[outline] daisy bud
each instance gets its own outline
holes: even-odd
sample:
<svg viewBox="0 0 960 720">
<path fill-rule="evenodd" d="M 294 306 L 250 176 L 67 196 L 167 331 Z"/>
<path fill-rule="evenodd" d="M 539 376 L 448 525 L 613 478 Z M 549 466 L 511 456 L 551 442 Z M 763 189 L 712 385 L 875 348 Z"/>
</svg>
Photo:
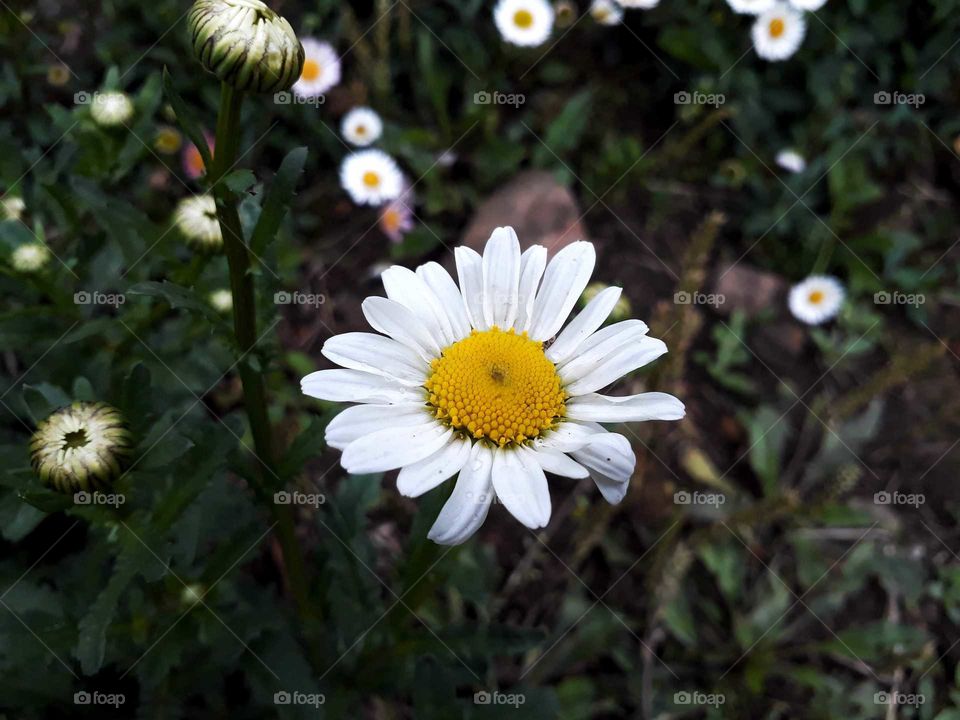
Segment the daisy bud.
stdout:
<svg viewBox="0 0 960 720">
<path fill-rule="evenodd" d="M 224 246 L 221 231 L 216 212 L 216 204 L 212 195 L 205 194 L 183 199 L 178 204 L 173 216 L 173 223 L 188 243 L 197 250 L 203 252 L 217 252 Z"/>
<path fill-rule="evenodd" d="M 11 264 L 16 271 L 23 273 L 31 273 L 39 271 L 49 262 L 51 254 L 49 250 L 44 244 L 37 242 L 29 242 L 20 245 L 15 249 L 11 255 Z"/>
<path fill-rule="evenodd" d="M 118 90 L 94 94 L 90 108 L 90 113 L 95 123 L 103 127 L 110 128 L 125 124 L 134 116 L 134 106 L 128 95 Z"/>
<path fill-rule="evenodd" d="M 132 450 L 131 435 L 120 412 L 107 404 L 99 402 L 79 402 L 58 410 L 41 422 L 30 443 L 32 466 L 44 484 L 60 492 L 71 493 L 82 491 L 107 490 L 120 475 L 129 460 Z"/>
<path fill-rule="evenodd" d="M 188 13 L 188 27 L 195 54 L 207 70 L 213 73 L 222 81 L 239 90 L 260 93 L 274 93 L 288 90 L 300 76 L 304 61 L 304 50 L 289 22 L 259 0 L 197 0 Z"/>
</svg>

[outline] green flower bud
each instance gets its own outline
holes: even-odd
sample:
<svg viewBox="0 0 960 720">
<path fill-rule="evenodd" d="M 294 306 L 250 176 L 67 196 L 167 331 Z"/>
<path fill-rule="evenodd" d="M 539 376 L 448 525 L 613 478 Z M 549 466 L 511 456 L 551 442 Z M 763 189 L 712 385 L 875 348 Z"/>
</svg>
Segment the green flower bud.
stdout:
<svg viewBox="0 0 960 720">
<path fill-rule="evenodd" d="M 59 492 L 70 493 L 81 491 L 108 490 L 126 466 L 132 452 L 132 439 L 122 415 L 117 409 L 100 402 L 79 402 L 58 410 L 40 423 L 30 442 L 31 463 L 43 483 Z"/>
<path fill-rule="evenodd" d="M 239 90 L 260 93 L 274 93 L 288 90 L 300 76 L 304 60 L 304 50 L 288 21 L 273 11 L 260 0 L 197 0 L 188 13 L 188 26 L 195 55 L 205 67 L 222 81 Z"/>
</svg>

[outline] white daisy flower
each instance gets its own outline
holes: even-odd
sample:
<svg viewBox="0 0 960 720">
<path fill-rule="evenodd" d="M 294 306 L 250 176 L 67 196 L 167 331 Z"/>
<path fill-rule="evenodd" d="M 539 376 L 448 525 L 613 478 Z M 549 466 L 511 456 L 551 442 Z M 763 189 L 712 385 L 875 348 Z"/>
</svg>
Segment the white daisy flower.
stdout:
<svg viewBox="0 0 960 720">
<path fill-rule="evenodd" d="M 21 219 L 26 209 L 26 205 L 22 197 L 11 195 L 3 195 L 0 199 L 0 220 L 8 219 L 17 220 Z"/>
<path fill-rule="evenodd" d="M 756 15 L 765 12 L 770 9 L 776 4 L 776 0 L 727 0 L 728 3 L 735 12 L 742 14 L 751 14 Z"/>
<path fill-rule="evenodd" d="M 290 90 L 299 97 L 309 98 L 317 97 L 327 92 L 339 83 L 341 79 L 341 62 L 334 46 L 325 41 L 321 41 L 311 38 L 304 38 L 302 41 L 305 57 L 300 77 Z"/>
<path fill-rule="evenodd" d="M 130 120 L 134 112 L 133 103 L 125 93 L 113 91 L 109 92 L 96 93 L 92 98 L 90 110 L 91 116 L 96 123 L 104 127 L 111 127 L 124 124 Z"/>
<path fill-rule="evenodd" d="M 806 169 L 807 163 L 804 157 L 794 150 L 790 149 L 784 149 L 777 154 L 775 160 L 780 167 L 794 174 L 802 173 Z"/>
<path fill-rule="evenodd" d="M 814 275 L 807 278 L 800 283 L 792 287 L 789 296 L 788 302 L 791 313 L 800 321 L 810 325 L 818 325 L 836 316 L 840 309 L 845 296 L 845 290 L 839 280 L 831 276 Z"/>
<path fill-rule="evenodd" d="M 367 107 L 356 107 L 348 112 L 343 118 L 341 124 L 341 132 L 344 138 L 353 145 L 366 146 L 376 141 L 381 135 L 383 127 L 382 120 L 376 112 Z"/>
<path fill-rule="evenodd" d="M 623 19 L 624 12 L 623 8 L 612 0 L 593 0 L 589 10 L 591 16 L 597 23 L 609 26 L 620 24 Z"/>
<path fill-rule="evenodd" d="M 555 18 L 552 6 L 545 0 L 499 0 L 493 12 L 495 24 L 506 42 L 519 46 L 530 47 L 539 46 L 548 40 L 552 32 Z"/>
<path fill-rule="evenodd" d="M 42 268 L 49 262 L 51 255 L 50 251 L 44 244 L 37 242 L 29 242 L 17 246 L 11 255 L 11 264 L 18 272 L 29 273 L 36 272 Z"/>
<path fill-rule="evenodd" d="M 660 0 L 617 0 L 618 4 L 625 8 L 651 9 L 655 7 L 659 4 Z"/>
<path fill-rule="evenodd" d="M 377 149 L 369 149 L 350 154 L 343 160 L 340 170 L 341 185 L 349 194 L 354 202 L 359 205 L 367 204 L 376 206 L 397 198 L 403 190 L 403 175 L 391 156 Z"/>
<path fill-rule="evenodd" d="M 624 375 L 650 363 L 668 350 L 661 340 L 647 337 L 647 325 L 636 319 L 601 327 L 620 297 L 621 288 L 611 287 L 597 294 L 564 329 L 564 323 L 586 287 L 596 262 L 593 244 L 577 241 L 559 251 L 548 265 L 546 247 L 534 246 L 522 253 L 513 228 L 497 228 L 480 254 L 464 246 L 454 250 L 459 285 L 434 261 L 413 270 L 395 265 L 382 274 L 387 297 L 368 297 L 362 304 L 364 315 L 378 334 L 359 332 L 337 335 L 326 341 L 321 353 L 343 368 L 315 372 L 302 379 L 303 393 L 326 401 L 358 403 L 337 415 L 326 428 L 326 443 L 342 451 L 341 464 L 349 473 L 362 474 L 400 469 L 397 481 L 400 494 L 416 498 L 459 473 L 454 489 L 428 535 L 435 542 L 447 545 L 463 543 L 482 525 L 494 498 L 528 528 L 543 528 L 551 518 L 551 500 L 545 473 L 574 478 L 592 477 L 605 499 L 614 504 L 623 499 L 636 462 L 628 439 L 597 424 L 683 418 L 684 406 L 675 396 L 657 392 L 615 397 L 597 393 Z"/>
<path fill-rule="evenodd" d="M 791 4 L 798 9 L 806 11 L 815 11 L 821 9 L 826 4 L 826 0 L 790 0 Z"/>
<path fill-rule="evenodd" d="M 223 243 L 221 231 L 216 212 L 216 204 L 212 195 L 205 194 L 192 197 L 185 198 L 179 202 L 173 216 L 173 222 L 188 242 L 199 250 L 214 251 L 221 249 Z"/>
<path fill-rule="evenodd" d="M 792 7 L 782 2 L 776 2 L 773 7 L 759 15 L 752 29 L 752 36 L 754 47 L 761 58 L 773 61 L 783 60 L 793 55 L 801 45 L 805 35 L 806 25 L 803 15 Z"/>
</svg>

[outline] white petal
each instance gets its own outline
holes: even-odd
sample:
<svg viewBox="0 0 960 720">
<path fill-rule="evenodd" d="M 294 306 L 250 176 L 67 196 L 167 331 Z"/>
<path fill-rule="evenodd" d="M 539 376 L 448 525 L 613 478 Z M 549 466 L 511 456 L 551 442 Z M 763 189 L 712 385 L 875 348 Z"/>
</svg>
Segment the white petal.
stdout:
<svg viewBox="0 0 960 720">
<path fill-rule="evenodd" d="M 433 420 L 429 419 L 420 425 L 394 427 L 369 434 L 359 438 L 345 447 L 341 459 L 342 466 L 351 474 L 362 474 L 387 471 L 417 462 L 434 453 L 450 441 L 453 430 Z"/>
<path fill-rule="evenodd" d="M 553 363 L 559 363 L 568 357 L 591 335 L 603 324 L 615 306 L 620 297 L 622 290 L 617 287 L 608 287 L 597 294 L 560 334 L 545 354 Z"/>
<path fill-rule="evenodd" d="M 517 297 L 520 272 L 520 248 L 518 239 L 513 229 L 508 227 L 501 227 L 494 230 L 485 247 L 482 259 L 483 281 L 483 308 L 484 318 L 488 326 L 495 325 L 504 330 L 512 328 L 517 314 Z"/>
<path fill-rule="evenodd" d="M 410 310 L 394 300 L 378 297 L 367 297 L 362 304 L 362 310 L 367 320 L 374 329 L 417 351 L 420 356 L 428 361 L 440 356 L 440 347 L 436 340 L 417 317 Z"/>
<path fill-rule="evenodd" d="M 400 471 L 397 480 L 398 489 L 401 494 L 410 497 L 417 497 L 434 488 L 450 477 L 461 471 L 470 454 L 472 443 L 467 438 L 455 437 L 449 443 L 432 455 L 413 464 L 404 466 Z"/>
<path fill-rule="evenodd" d="M 441 545 L 455 545 L 466 541 L 483 523 L 488 513 L 493 497 L 493 490 L 491 484 L 492 451 L 479 443 L 472 446 L 470 457 L 460 473 L 453 491 L 428 534 L 428 538 Z"/>
<path fill-rule="evenodd" d="M 535 458 L 545 472 L 549 472 L 559 476 L 573 478 L 584 478 L 588 476 L 588 470 L 565 454 L 555 450 L 545 448 L 534 451 Z"/>
<path fill-rule="evenodd" d="M 600 360 L 594 368 L 579 379 L 573 379 L 570 375 L 569 370 L 565 368 L 558 373 L 565 384 L 565 391 L 573 397 L 594 392 L 609 385 L 628 373 L 646 365 L 667 352 L 667 346 L 659 339 L 643 337 L 639 341 L 622 348 L 617 352 Z"/>
<path fill-rule="evenodd" d="M 679 420 L 685 416 L 684 404 L 674 396 L 659 392 L 649 392 L 630 396 L 616 397 L 592 394 L 574 398 L 567 403 L 567 416 L 572 419 L 601 422 L 632 422 L 654 420 Z"/>
<path fill-rule="evenodd" d="M 455 341 L 455 335 L 447 315 L 440 302 L 421 276 L 409 269 L 401 266 L 392 266 L 380 275 L 388 298 L 400 303 L 416 315 L 439 344 L 444 347 Z"/>
<path fill-rule="evenodd" d="M 528 329 L 531 339 L 544 341 L 552 338 L 560 329 L 585 288 L 593 271 L 596 257 L 593 245 L 589 242 L 577 241 L 560 250 L 547 266 L 542 285 L 536 297 L 532 320 Z"/>
<path fill-rule="evenodd" d="M 514 325 L 517 334 L 528 330 L 532 317 L 537 289 L 546 265 L 547 251 L 545 247 L 538 245 L 533 245 L 521 254 L 520 276 L 518 288 L 518 302 L 517 315 Z"/>
<path fill-rule="evenodd" d="M 636 464 L 636 459 L 629 442 L 623 435 L 612 433 L 596 435 L 590 444 L 572 454 L 580 462 L 588 468 L 592 477 L 606 500 L 612 504 L 617 504 L 623 499 Z"/>
<path fill-rule="evenodd" d="M 578 449 L 588 443 L 592 435 L 596 434 L 597 430 L 576 423 L 562 422 L 553 430 L 548 433 L 533 440 L 533 446 L 534 450 L 546 449 L 555 450 L 561 452 L 567 452 Z"/>
<path fill-rule="evenodd" d="M 360 370 L 394 379 L 404 385 L 419 386 L 425 382 L 429 365 L 412 349 L 390 338 L 372 333 L 354 332 L 332 336 L 324 344 L 321 353 L 333 362 L 350 369 Z"/>
<path fill-rule="evenodd" d="M 558 367 L 565 369 L 569 376 L 575 378 L 581 377 L 592 368 L 603 358 L 617 351 L 624 346 L 644 336 L 648 331 L 647 325 L 641 321 L 633 319 L 616 323 L 601 329 L 586 338 L 565 361 L 558 363 Z"/>
<path fill-rule="evenodd" d="M 422 390 L 405 387 L 388 378 L 356 370 L 344 369 L 334 369 L 317 371 L 306 376 L 301 381 L 301 387 L 304 394 L 319 399 L 338 402 L 375 403 L 398 403 L 424 401 L 424 394 Z"/>
<path fill-rule="evenodd" d="M 417 268 L 416 273 L 420 275 L 437 298 L 446 314 L 454 334 L 454 341 L 461 339 L 469 335 L 471 328 L 464 304 L 463 298 L 456 284 L 446 270 L 436 262 L 430 262 Z"/>
<path fill-rule="evenodd" d="M 382 405 L 370 404 L 353 406 L 342 411 L 328 423 L 325 432 L 326 443 L 331 447 L 342 450 L 350 443 L 366 435 L 398 426 L 407 426 L 422 425 L 430 416 L 423 403 L 405 403 L 393 405 Z"/>
<path fill-rule="evenodd" d="M 483 306 L 483 280 L 482 259 L 480 255 L 470 248 L 460 246 L 455 249 L 455 256 L 460 290 L 468 318 L 472 326 L 479 330 L 489 329 L 484 317 Z"/>
<path fill-rule="evenodd" d="M 543 470 L 531 451 L 521 447 L 513 449 L 495 449 L 492 470 L 492 483 L 498 499 L 515 518 L 529 528 L 534 529 L 544 527 L 550 521 L 551 505 L 548 485 Z"/>
</svg>

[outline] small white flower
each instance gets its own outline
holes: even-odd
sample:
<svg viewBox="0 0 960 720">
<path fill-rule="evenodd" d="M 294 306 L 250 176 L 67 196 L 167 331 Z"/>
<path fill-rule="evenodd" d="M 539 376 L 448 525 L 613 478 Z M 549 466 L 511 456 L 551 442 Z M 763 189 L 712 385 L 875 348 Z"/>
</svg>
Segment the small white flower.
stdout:
<svg viewBox="0 0 960 720">
<path fill-rule="evenodd" d="M 552 33 L 555 15 L 552 6 L 545 0 L 499 0 L 494 10 L 494 21 L 504 41 L 519 46 L 532 47 L 540 45 L 547 41 Z"/>
<path fill-rule="evenodd" d="M 600 24 L 610 26 L 616 25 L 622 22 L 624 13 L 623 8 L 612 0 L 593 0 L 589 11 L 593 19 Z"/>
<path fill-rule="evenodd" d="M 291 88 L 292 92 L 298 96 L 308 98 L 322 95 L 338 84 L 341 79 L 341 61 L 334 47 L 330 43 L 306 37 L 302 42 L 305 58 L 300 77 Z"/>
<path fill-rule="evenodd" d="M 212 195 L 205 194 L 186 198 L 180 201 L 174 213 L 173 222 L 188 242 L 196 248 L 207 251 L 215 251 L 221 248 L 223 243 L 221 231 L 216 212 L 216 204 Z"/>
<path fill-rule="evenodd" d="M 806 11 L 817 11 L 825 5 L 827 0 L 790 0 L 791 4 L 798 9 Z"/>
<path fill-rule="evenodd" d="M 48 248 L 40 242 L 29 242 L 20 245 L 14 250 L 11 256 L 11 264 L 18 272 L 29 273 L 38 271 L 49 262 L 51 254 Z"/>
<path fill-rule="evenodd" d="M 735 12 L 742 14 L 751 14 L 756 15 L 771 9 L 775 4 L 777 0 L 727 0 L 728 3 Z"/>
<path fill-rule="evenodd" d="M 233 308 L 233 300 L 231 291 L 228 289 L 218 289 L 213 291 L 208 295 L 208 299 L 212 307 L 219 312 L 225 314 L 231 312 Z"/>
<path fill-rule="evenodd" d="M 552 512 L 547 473 L 565 478 L 592 478 L 606 501 L 618 504 L 625 495 L 637 461 L 628 438 L 598 424 L 680 419 L 686 413 L 682 402 L 668 394 L 653 391 L 624 397 L 599 394 L 601 390 L 667 352 L 663 341 L 648 336 L 646 324 L 636 319 L 604 325 L 620 298 L 621 288 L 609 287 L 597 293 L 569 323 L 565 322 L 588 283 L 596 261 L 593 244 L 580 241 L 564 247 L 547 264 L 547 248 L 535 245 L 523 252 L 512 228 L 496 228 L 481 254 L 463 246 L 454 250 L 459 287 L 443 267 L 433 261 L 414 270 L 394 265 L 381 274 L 387 297 L 368 297 L 362 304 L 363 314 L 379 334 L 353 332 L 330 337 L 321 353 L 341 368 L 313 372 L 300 382 L 305 394 L 325 401 L 354 403 L 326 425 L 326 444 L 342 451 L 341 464 L 349 473 L 366 474 L 400 469 L 396 485 L 403 496 L 418 497 L 457 475 L 456 485 L 428 535 L 440 545 L 463 543 L 483 524 L 494 499 L 527 528 L 546 527 Z"/>
<path fill-rule="evenodd" d="M 752 29 L 752 39 L 758 55 L 762 58 L 773 61 L 778 61 L 786 59 L 793 55 L 801 45 L 805 36 L 806 24 L 802 14 L 787 4 L 778 2 L 770 9 L 759 15 Z"/>
<path fill-rule="evenodd" d="M 807 163 L 804 157 L 794 150 L 790 149 L 784 149 L 777 154 L 775 159 L 777 164 L 782 168 L 794 174 L 802 173 L 806 169 Z"/>
<path fill-rule="evenodd" d="M 9 219 L 16 220 L 20 220 L 26 208 L 24 200 L 20 196 L 4 195 L 0 200 L 0 220 Z"/>
<path fill-rule="evenodd" d="M 377 113 L 368 107 L 356 107 L 348 112 L 343 118 L 341 124 L 341 132 L 344 138 L 353 145 L 362 146 L 368 146 L 377 140 L 381 135 L 383 127 L 381 119 Z"/>
<path fill-rule="evenodd" d="M 839 280 L 831 276 L 814 275 L 809 277 L 791 288 L 788 302 L 791 313 L 800 321 L 810 325 L 818 325 L 836 316 L 839 311 L 845 296 L 845 290 Z"/>
<path fill-rule="evenodd" d="M 655 7 L 659 4 L 660 0 L 617 0 L 618 4 L 625 8 L 651 9 Z"/>
<path fill-rule="evenodd" d="M 130 98 L 124 93 L 115 91 L 98 93 L 93 96 L 90 110 L 91 116 L 96 123 L 104 127 L 111 127 L 125 124 L 133 116 L 134 108 Z"/>
<path fill-rule="evenodd" d="M 403 189 L 403 176 L 395 161 L 388 154 L 376 149 L 369 149 L 350 154 L 344 159 L 340 169 L 341 186 L 348 192 L 354 202 L 359 205 L 379 205 L 398 197 Z"/>
</svg>

